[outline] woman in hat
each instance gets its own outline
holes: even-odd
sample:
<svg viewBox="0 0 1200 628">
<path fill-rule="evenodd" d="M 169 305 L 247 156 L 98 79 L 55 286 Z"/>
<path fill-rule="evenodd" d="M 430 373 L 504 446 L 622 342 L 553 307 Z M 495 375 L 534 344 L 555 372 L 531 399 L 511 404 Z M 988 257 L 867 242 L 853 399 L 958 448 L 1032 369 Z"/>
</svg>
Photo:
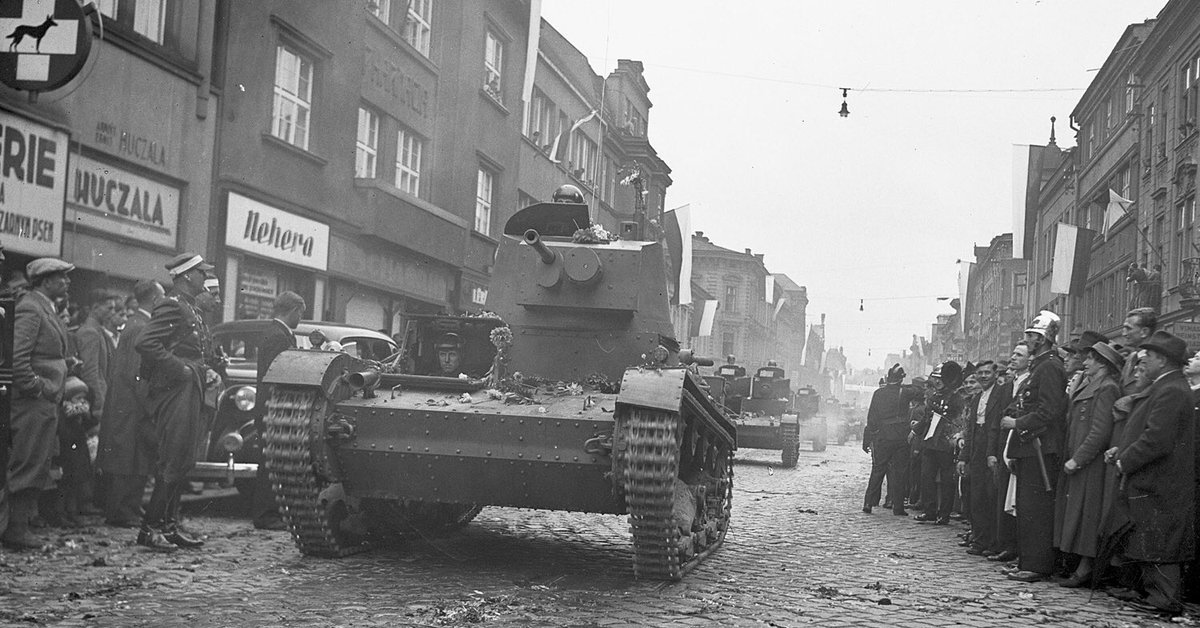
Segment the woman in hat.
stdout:
<svg viewBox="0 0 1200 628">
<path fill-rule="evenodd" d="M 1090 582 L 1100 536 L 1101 511 L 1104 495 L 1105 469 L 1101 455 L 1109 441 L 1113 424 L 1113 405 L 1119 396 L 1118 378 L 1125 361 L 1116 350 L 1105 342 L 1096 342 L 1083 355 L 1084 383 L 1072 392 L 1067 417 L 1067 452 L 1070 456 L 1063 466 L 1063 472 L 1059 477 L 1055 514 L 1054 545 L 1061 551 L 1079 556 L 1078 566 L 1070 577 L 1060 582 L 1061 586 L 1075 588 Z"/>
</svg>

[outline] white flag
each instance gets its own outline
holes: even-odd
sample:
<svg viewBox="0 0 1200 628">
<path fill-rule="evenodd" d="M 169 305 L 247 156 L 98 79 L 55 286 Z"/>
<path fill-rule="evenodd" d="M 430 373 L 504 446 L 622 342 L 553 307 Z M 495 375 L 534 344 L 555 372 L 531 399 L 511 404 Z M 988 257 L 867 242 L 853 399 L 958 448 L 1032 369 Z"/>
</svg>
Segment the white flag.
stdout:
<svg viewBox="0 0 1200 628">
<path fill-rule="evenodd" d="M 1131 200 L 1122 197 L 1110 188 L 1109 193 L 1109 201 L 1104 214 L 1104 220 L 1102 230 L 1105 241 L 1107 241 L 1110 228 L 1125 215 L 1132 204 Z"/>
</svg>

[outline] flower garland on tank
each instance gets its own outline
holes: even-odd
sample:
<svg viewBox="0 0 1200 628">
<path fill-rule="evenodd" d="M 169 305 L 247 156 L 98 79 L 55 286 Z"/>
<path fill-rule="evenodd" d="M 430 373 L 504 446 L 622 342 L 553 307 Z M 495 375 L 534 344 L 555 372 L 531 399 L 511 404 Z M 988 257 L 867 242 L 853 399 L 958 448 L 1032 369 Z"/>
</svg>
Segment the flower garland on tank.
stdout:
<svg viewBox="0 0 1200 628">
<path fill-rule="evenodd" d="M 608 231 L 601 225 L 597 223 L 586 228 L 582 228 L 575 231 L 572 237 L 573 243 L 582 244 L 603 244 L 618 240 L 617 236 Z"/>
</svg>

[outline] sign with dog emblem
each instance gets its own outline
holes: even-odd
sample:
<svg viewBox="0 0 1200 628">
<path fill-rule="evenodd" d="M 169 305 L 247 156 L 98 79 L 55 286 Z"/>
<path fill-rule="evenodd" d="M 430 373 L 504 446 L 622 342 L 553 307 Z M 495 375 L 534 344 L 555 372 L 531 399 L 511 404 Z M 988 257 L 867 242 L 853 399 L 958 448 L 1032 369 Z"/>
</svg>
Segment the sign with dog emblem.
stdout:
<svg viewBox="0 0 1200 628">
<path fill-rule="evenodd" d="M 18 90 L 40 92 L 56 89 L 66 84 L 83 69 L 92 45 L 91 20 L 77 0 L 17 0 L 0 2 L 0 83 Z"/>
</svg>

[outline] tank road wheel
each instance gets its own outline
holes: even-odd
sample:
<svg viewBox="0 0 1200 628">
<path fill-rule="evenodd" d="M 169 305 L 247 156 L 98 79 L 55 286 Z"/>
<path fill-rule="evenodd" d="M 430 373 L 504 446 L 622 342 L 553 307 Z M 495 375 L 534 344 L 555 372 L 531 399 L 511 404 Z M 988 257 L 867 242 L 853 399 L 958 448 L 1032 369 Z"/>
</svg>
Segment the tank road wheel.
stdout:
<svg viewBox="0 0 1200 628">
<path fill-rule="evenodd" d="M 327 557 L 340 557 L 366 550 L 364 536 L 343 528 L 342 524 L 350 514 L 344 499 L 340 499 L 336 488 L 317 473 L 313 457 L 313 446 L 318 445 L 319 427 L 328 407 L 323 391 L 317 387 L 276 386 L 266 403 L 264 459 L 282 516 L 298 548 L 303 554 Z"/>
<path fill-rule="evenodd" d="M 678 580 L 721 544 L 728 527 L 732 494 L 732 456 L 727 445 L 697 427 L 697 421 L 683 421 L 678 413 L 630 406 L 623 427 L 627 446 L 621 456 L 623 483 L 634 547 L 634 569 L 636 577 Z"/>
<path fill-rule="evenodd" d="M 798 423 L 783 422 L 780 426 L 782 445 L 782 466 L 786 468 L 793 468 L 797 466 L 799 458 L 800 443 Z"/>
</svg>

